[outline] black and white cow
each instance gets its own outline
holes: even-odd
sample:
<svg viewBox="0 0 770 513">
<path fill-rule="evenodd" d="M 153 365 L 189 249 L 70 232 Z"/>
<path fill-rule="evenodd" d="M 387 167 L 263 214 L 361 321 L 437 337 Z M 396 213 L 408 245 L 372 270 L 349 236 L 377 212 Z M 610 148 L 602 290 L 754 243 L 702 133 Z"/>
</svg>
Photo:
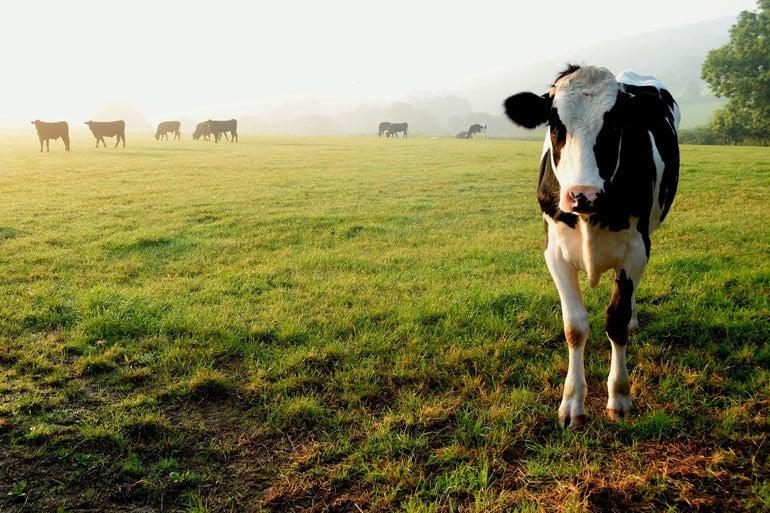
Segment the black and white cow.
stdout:
<svg viewBox="0 0 770 513">
<path fill-rule="evenodd" d="M 408 122 L 403 122 L 401 123 L 391 123 L 386 132 L 386 138 L 394 137 L 398 138 L 398 133 L 403 133 L 404 138 L 408 137 Z"/>
<path fill-rule="evenodd" d="M 386 134 L 392 124 L 389 122 L 380 122 L 378 126 L 378 137 L 381 137 Z"/>
<path fill-rule="evenodd" d="M 605 326 L 612 352 L 608 384 L 607 412 L 611 418 L 624 417 L 632 408 L 629 377 L 626 366 L 626 349 L 629 331 L 638 328 L 635 300 L 635 292 L 650 254 L 650 235 L 666 217 L 677 190 L 679 166 L 678 138 L 679 109 L 671 95 L 657 79 L 626 71 L 615 77 L 605 68 L 568 66 L 545 94 L 519 93 L 505 100 L 505 112 L 514 123 L 529 129 L 547 123 L 548 129 L 541 157 L 537 196 L 545 220 L 546 234 L 545 260 L 560 295 L 564 329 L 569 352 L 569 365 L 559 412 L 561 426 L 580 427 L 585 421 L 584 405 L 587 392 L 583 357 L 589 326 L 578 278 L 579 271 L 586 271 L 590 287 L 596 286 L 603 272 L 614 270 L 616 278 L 610 304 L 606 311 Z"/>
<path fill-rule="evenodd" d="M 468 139 L 475 138 L 477 135 L 486 140 L 487 125 L 476 124 L 472 124 L 469 128 L 466 133 L 466 138 Z"/>
</svg>

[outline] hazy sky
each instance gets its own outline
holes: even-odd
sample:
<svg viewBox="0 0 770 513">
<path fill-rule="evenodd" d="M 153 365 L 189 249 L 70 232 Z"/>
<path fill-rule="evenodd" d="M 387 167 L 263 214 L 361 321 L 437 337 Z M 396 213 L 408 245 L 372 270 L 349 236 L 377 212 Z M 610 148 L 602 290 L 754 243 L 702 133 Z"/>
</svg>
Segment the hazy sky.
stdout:
<svg viewBox="0 0 770 513">
<path fill-rule="evenodd" d="M 4 2 L 0 33 L 4 68 L 0 120 L 61 119 L 80 121 L 114 101 L 143 111 L 152 122 L 162 118 L 230 117 L 296 98 L 317 97 L 331 103 L 351 105 L 361 101 L 389 101 L 416 90 L 446 91 L 482 75 L 601 42 L 652 30 L 738 14 L 740 10 L 756 8 L 754 0 L 633 0 L 552 0 L 548 2 L 415 0 L 347 1 L 327 0 L 252 2 L 202 1 L 37 1 Z"/>
</svg>

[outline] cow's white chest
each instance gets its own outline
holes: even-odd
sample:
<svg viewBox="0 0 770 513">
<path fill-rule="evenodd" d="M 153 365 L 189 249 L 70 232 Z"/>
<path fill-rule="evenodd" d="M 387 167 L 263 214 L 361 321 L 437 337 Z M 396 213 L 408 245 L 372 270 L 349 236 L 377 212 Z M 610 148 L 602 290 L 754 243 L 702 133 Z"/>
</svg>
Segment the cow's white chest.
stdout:
<svg viewBox="0 0 770 513">
<path fill-rule="evenodd" d="M 630 254 L 635 253 L 639 245 L 644 245 L 640 235 L 636 229 L 636 220 L 633 218 L 629 229 L 618 231 L 611 231 L 607 229 L 595 226 L 581 219 L 574 228 L 544 216 L 549 225 L 548 236 L 548 245 L 554 244 L 559 248 L 565 260 L 571 263 L 574 267 L 587 273 L 589 284 L 594 287 L 598 282 L 601 274 L 612 269 L 620 269 L 627 260 Z"/>
</svg>

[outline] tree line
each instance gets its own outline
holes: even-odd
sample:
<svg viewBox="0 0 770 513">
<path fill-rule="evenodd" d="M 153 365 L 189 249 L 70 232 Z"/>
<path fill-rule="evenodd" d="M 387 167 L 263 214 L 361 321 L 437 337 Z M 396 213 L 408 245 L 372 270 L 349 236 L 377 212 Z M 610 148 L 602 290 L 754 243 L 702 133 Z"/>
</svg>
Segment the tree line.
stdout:
<svg viewBox="0 0 770 513">
<path fill-rule="evenodd" d="M 701 144 L 749 144 L 770 145 L 770 0 L 758 0 L 758 9 L 754 11 L 742 11 L 730 31 L 730 39 L 726 44 L 709 52 L 703 64 L 701 76 L 715 95 L 729 100 L 724 106 L 715 112 L 709 124 L 702 127 L 682 131 L 679 138 L 683 142 Z"/>
</svg>

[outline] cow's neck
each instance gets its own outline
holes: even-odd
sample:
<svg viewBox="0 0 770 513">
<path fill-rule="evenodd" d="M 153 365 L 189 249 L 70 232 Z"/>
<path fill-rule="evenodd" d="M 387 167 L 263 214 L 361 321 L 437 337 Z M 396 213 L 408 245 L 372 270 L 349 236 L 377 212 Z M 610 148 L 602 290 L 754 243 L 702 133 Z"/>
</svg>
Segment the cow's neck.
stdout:
<svg viewBox="0 0 770 513">
<path fill-rule="evenodd" d="M 627 255 L 629 244 L 634 237 L 639 237 L 636 228 L 636 218 L 631 218 L 629 228 L 624 230 L 616 231 L 597 225 L 584 216 L 578 216 L 577 226 L 574 228 L 579 232 L 580 240 L 579 249 L 580 255 L 575 255 L 586 273 L 589 285 L 593 288 L 598 284 L 601 274 L 622 264 Z"/>
<path fill-rule="evenodd" d="M 584 216 L 578 216 L 578 228 L 581 234 L 581 254 L 583 266 L 587 274 L 588 282 L 591 287 L 595 287 L 598 284 L 602 271 L 598 266 L 597 250 L 598 252 L 596 227 L 589 222 Z"/>
</svg>

